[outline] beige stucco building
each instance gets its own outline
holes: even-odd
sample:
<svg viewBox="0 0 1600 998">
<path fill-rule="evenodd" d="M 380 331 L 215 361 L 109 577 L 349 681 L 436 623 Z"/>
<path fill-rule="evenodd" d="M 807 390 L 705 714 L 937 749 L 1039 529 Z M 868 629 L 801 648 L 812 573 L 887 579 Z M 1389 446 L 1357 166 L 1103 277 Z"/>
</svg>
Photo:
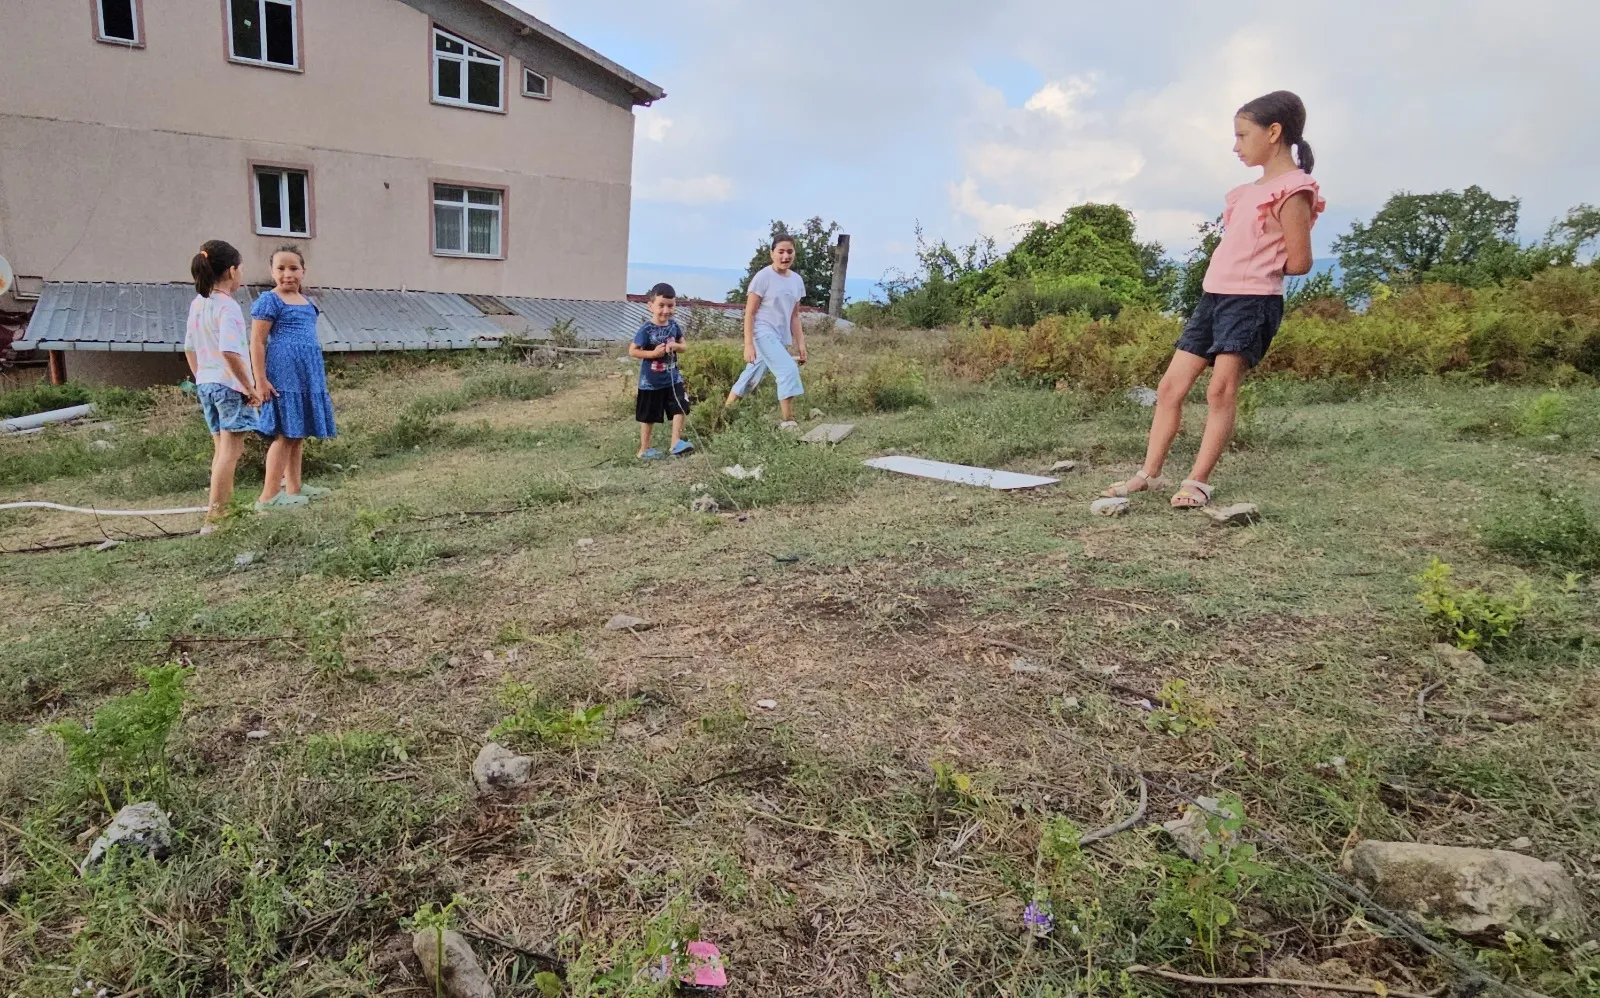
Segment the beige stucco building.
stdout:
<svg viewBox="0 0 1600 998">
<path fill-rule="evenodd" d="M 0 253 L 11 261 L 24 297 L 48 284 L 181 282 L 201 241 L 221 237 L 242 249 L 248 281 L 265 281 L 271 248 L 288 241 L 304 246 L 312 286 L 621 301 L 625 291 L 635 106 L 663 98 L 663 91 L 503 0 L 7 0 L 0 32 Z"/>
</svg>

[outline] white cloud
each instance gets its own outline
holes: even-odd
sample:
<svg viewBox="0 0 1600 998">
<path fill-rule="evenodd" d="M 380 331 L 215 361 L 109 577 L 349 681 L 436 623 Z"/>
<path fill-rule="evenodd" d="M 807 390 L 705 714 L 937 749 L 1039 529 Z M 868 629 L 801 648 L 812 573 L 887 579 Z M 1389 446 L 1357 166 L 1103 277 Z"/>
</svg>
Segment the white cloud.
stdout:
<svg viewBox="0 0 1600 998">
<path fill-rule="evenodd" d="M 1027 111 L 1044 113 L 1069 123 L 1080 113 L 1076 105 L 1084 98 L 1092 96 L 1095 91 L 1095 80 L 1092 75 L 1085 78 L 1072 78 L 1065 81 L 1048 83 L 1030 97 L 1023 107 Z"/>
<path fill-rule="evenodd" d="M 643 108 L 636 112 L 638 130 L 648 141 L 660 143 L 665 141 L 674 123 L 673 119 L 663 114 L 660 110 L 653 108 Z"/>
<path fill-rule="evenodd" d="M 700 176 L 681 178 L 641 178 L 634 186 L 634 196 L 642 201 L 660 202 L 684 205 L 705 205 L 726 202 L 734 197 L 734 184 L 730 178 L 717 174 L 706 174 Z"/>
</svg>

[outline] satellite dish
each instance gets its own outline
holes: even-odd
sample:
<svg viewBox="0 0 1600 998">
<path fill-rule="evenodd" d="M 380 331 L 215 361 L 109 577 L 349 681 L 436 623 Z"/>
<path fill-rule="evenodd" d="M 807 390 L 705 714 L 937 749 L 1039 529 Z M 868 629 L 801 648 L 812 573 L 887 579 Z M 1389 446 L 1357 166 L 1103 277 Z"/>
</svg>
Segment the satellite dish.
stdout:
<svg viewBox="0 0 1600 998">
<path fill-rule="evenodd" d="M 7 260 L 2 256 L 0 256 L 0 295 L 3 295 L 12 290 L 15 283 L 15 277 L 11 266 Z"/>
</svg>

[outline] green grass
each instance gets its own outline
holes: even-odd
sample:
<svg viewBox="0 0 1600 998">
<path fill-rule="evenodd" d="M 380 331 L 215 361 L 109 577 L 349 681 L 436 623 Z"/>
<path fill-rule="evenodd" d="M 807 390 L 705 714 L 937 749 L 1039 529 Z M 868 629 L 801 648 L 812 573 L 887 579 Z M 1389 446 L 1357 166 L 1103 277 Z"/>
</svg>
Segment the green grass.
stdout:
<svg viewBox="0 0 1600 998">
<path fill-rule="evenodd" d="M 0 994 L 66 996 L 88 982 L 153 998 L 422 994 L 381 954 L 418 912 L 450 905 L 453 922 L 562 959 L 570 995 L 634 995 L 637 970 L 692 933 L 719 942 L 740 988 L 856 996 L 1154 996 L 1166 990 L 1120 971 L 1134 961 L 1208 973 L 1259 973 L 1261 948 L 1315 965 L 1336 956 L 1391 986 L 1427 990 L 1450 983 L 1449 968 L 1397 942 L 1351 944 L 1351 910 L 1282 856 L 1263 851 L 1260 871 L 1187 866 L 1153 824 L 1175 817 L 1180 800 L 1155 788 L 1147 824 L 1080 852 L 1069 835 L 1131 814 L 1138 768 L 1190 793 L 1236 794 L 1246 815 L 1331 872 L 1350 836 L 1493 846 L 1527 835 L 1540 856 L 1587 875 L 1600 848 L 1593 690 L 1600 661 L 1591 547 L 1600 464 L 1587 458 L 1600 392 L 1576 387 L 1486 387 L 1459 380 L 1253 382 L 1251 427 L 1218 473 L 1219 499 L 1259 502 L 1260 526 L 1223 531 L 1144 496 L 1119 520 L 1091 517 L 1086 500 L 1139 461 L 1150 414 L 1108 395 L 955 380 L 942 371 L 940 337 L 816 337 L 801 414 L 815 405 L 858 426 L 842 446 L 816 449 L 778 432 L 771 393 L 749 398 L 722 421 L 700 406 L 697 456 L 642 466 L 613 359 L 552 373 L 479 358 L 374 361 L 332 373 L 342 436 L 309 452 L 335 496 L 295 515 L 238 518 L 217 535 L 3 558 L 0 588 Z M 154 786 L 179 831 L 172 858 L 125 862 L 83 879 L 70 867 L 110 816 L 45 727 L 86 722 L 180 654 L 194 666 L 158 787 L 141 775 L 106 780 L 110 804 Z M 47 433 L 39 462 L 13 481 L 91 502 L 193 499 L 204 443 L 187 423 L 139 436 L 136 461 Z M 1442 673 L 1416 579 L 1436 557 L 1453 567 L 1452 591 L 1534 595 L 1478 675 Z M 1034 472 L 1068 456 L 1081 466 L 1048 490 L 1005 494 L 881 474 L 860 462 L 890 452 Z M 1525 944 L 1449 942 L 1460 954 L 1558 997 L 1588 995 L 1594 959 Z M 468 776 L 474 755 L 495 728 L 536 762 L 525 792 L 479 800 Z M 25 512 L 0 521 L 0 548 L 100 537 L 94 524 Z M 500 994 L 537 996 L 542 962 L 474 938 Z M 1055 933 L 1029 942 L 1021 911 L 1033 899 L 1052 903 Z M 1170 471 L 1192 456 L 1203 412 L 1194 406 Z M 619 612 L 659 625 L 636 635 L 601 630 Z M 710 343 L 701 375 L 711 384 L 733 365 Z M 718 498 L 723 516 L 688 511 L 701 490 Z M 734 481 L 722 467 L 763 468 L 761 480 Z"/>
</svg>

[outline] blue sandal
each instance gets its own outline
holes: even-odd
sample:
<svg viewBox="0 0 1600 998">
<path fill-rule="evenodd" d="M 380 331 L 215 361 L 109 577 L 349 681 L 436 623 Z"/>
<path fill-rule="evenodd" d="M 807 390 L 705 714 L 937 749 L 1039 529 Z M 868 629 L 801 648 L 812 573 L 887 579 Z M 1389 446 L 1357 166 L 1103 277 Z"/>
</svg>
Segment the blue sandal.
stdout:
<svg viewBox="0 0 1600 998">
<path fill-rule="evenodd" d="M 674 456 L 681 456 L 691 452 L 695 449 L 693 444 L 686 440 L 680 440 L 672 448 L 670 453 Z"/>
<path fill-rule="evenodd" d="M 654 448 L 650 448 L 643 453 L 639 455 L 637 459 L 643 461 L 653 461 L 662 459 L 660 451 Z"/>
</svg>

